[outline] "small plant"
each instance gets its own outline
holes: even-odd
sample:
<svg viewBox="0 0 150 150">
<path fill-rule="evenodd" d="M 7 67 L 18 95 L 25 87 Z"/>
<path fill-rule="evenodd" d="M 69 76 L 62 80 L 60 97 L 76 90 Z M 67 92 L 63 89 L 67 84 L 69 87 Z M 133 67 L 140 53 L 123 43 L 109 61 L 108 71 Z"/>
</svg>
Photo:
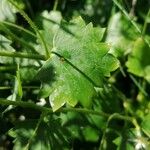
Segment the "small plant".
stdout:
<svg viewBox="0 0 150 150">
<path fill-rule="evenodd" d="M 149 28 L 150 10 L 145 5 L 146 13 L 141 9 L 140 14 L 136 14 L 136 8 L 140 4 L 134 0 L 125 4 L 132 4 L 126 8 L 124 3 L 115 0 L 111 3 L 107 2 L 102 3 L 96 0 L 86 0 L 85 2 L 69 1 L 60 2 L 59 0 L 42 2 L 43 5 L 41 9 L 41 1 L 39 0 L 35 4 L 34 1 L 12 0 L 0 0 L 0 19 L 0 110 L 1 114 L 0 119 L 0 149 L 28 150 L 29 149 L 34 150 L 38 149 L 45 150 L 58 150 L 83 149 L 96 150 L 123 149 L 128 150 L 133 149 L 140 150 L 144 149 L 146 150 L 150 149 L 150 104 L 149 100 L 150 66 L 150 41 Z M 113 10 L 103 13 L 101 11 L 106 4 Z M 72 7 L 75 2 L 78 9 L 72 9 L 72 13 L 67 9 Z M 142 14 L 143 17 L 143 24 L 138 20 Z M 49 12 L 45 9 L 51 4 Z M 38 6 L 36 11 L 32 6 Z M 97 17 L 104 18 L 97 21 Z M 106 27 L 100 27 L 99 24 Z M 89 21 L 90 17 L 93 22 Z"/>
</svg>

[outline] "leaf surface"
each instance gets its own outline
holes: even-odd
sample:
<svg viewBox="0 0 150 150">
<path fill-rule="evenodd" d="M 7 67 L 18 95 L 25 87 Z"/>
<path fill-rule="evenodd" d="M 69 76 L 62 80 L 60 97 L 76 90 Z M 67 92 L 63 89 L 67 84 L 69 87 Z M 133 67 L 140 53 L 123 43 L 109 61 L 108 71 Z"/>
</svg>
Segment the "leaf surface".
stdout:
<svg viewBox="0 0 150 150">
<path fill-rule="evenodd" d="M 79 101 L 84 107 L 90 107 L 92 100 L 95 96 L 96 92 L 94 87 L 98 87 L 103 85 L 104 76 L 109 76 L 111 71 L 114 71 L 118 66 L 118 62 L 116 58 L 112 55 L 108 53 L 110 47 L 106 44 L 99 41 L 103 38 L 104 28 L 94 28 L 92 24 L 85 25 L 84 21 L 80 17 L 68 23 L 65 22 L 61 25 L 65 27 L 65 30 L 59 29 L 53 40 L 53 53 L 50 59 L 46 61 L 46 62 L 42 67 L 38 75 L 42 83 L 42 88 L 40 94 L 43 97 L 49 97 L 50 103 L 54 111 L 58 109 L 66 103 L 74 107 Z"/>
<path fill-rule="evenodd" d="M 58 29 L 59 28 L 62 17 L 60 12 L 58 11 L 53 11 L 47 12 L 49 11 L 43 11 L 40 16 L 40 17 L 36 19 L 38 20 L 37 23 L 41 22 L 42 26 L 42 30 L 40 31 L 46 42 L 48 49 L 51 50 L 53 46 L 53 38 Z M 36 42 L 38 42 L 38 46 L 37 44 L 35 45 L 36 49 L 39 53 L 44 55 L 45 54 L 44 51 L 40 50 L 45 48 L 41 45 L 39 40 Z"/>
<path fill-rule="evenodd" d="M 149 83 L 150 81 L 150 58 L 149 60 L 150 56 L 150 49 L 146 43 L 144 42 L 142 38 L 138 38 L 135 43 L 132 51 L 131 55 L 129 55 L 128 60 L 126 64 L 126 65 L 128 68 L 128 72 L 132 73 L 140 77 L 141 77 L 145 78 Z"/>
<path fill-rule="evenodd" d="M 13 12 L 12 6 L 9 4 L 7 0 L 1 0 L 0 3 L 0 7 L 1 5 L 0 10 L 0 21 L 8 20 L 12 22 L 16 21 L 15 20 L 15 16 Z"/>
<path fill-rule="evenodd" d="M 106 41 L 108 43 L 111 45 L 111 53 L 118 57 L 121 57 L 130 52 L 133 46 L 134 42 L 138 35 L 131 23 L 120 13 L 116 13 L 110 18 L 107 30 Z"/>
<path fill-rule="evenodd" d="M 69 146 L 68 144 L 68 140 L 65 135 L 70 136 L 69 132 L 67 132 L 65 128 L 61 127 L 59 122 L 57 121 L 59 120 L 50 119 L 46 119 L 46 121 L 42 121 L 37 130 L 36 129 L 37 121 L 34 120 L 18 122 L 15 126 L 15 127 L 10 130 L 9 130 L 8 134 L 12 137 L 14 138 L 14 145 L 13 149 L 16 150 L 23 149 L 38 150 L 49 149 L 47 150 L 60 149 L 65 149 L 67 150 Z M 36 134 L 35 132 L 36 130 Z"/>
<path fill-rule="evenodd" d="M 141 125 L 143 130 L 146 134 L 146 136 L 147 134 L 149 138 L 150 136 L 150 114 L 149 114 L 145 116 L 144 120 L 143 120 Z"/>
<path fill-rule="evenodd" d="M 11 46 L 12 42 L 4 36 L 0 34 L 0 52 L 7 51 L 14 52 L 15 51 L 13 47 Z M 0 63 L 4 64 L 7 63 L 12 63 L 13 59 L 14 58 L 9 58 L 9 59 L 5 57 L 1 56 L 0 57 Z"/>
</svg>

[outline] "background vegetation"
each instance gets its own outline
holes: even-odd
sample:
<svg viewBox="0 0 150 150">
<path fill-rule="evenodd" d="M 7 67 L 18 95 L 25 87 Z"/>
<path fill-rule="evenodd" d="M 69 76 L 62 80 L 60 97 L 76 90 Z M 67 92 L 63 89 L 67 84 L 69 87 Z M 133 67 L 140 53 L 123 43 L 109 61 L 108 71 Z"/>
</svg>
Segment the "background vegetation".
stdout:
<svg viewBox="0 0 150 150">
<path fill-rule="evenodd" d="M 135 150 L 150 149 L 150 58 L 150 0 L 1 0 L 0 3 L 0 150 L 25 150 L 29 149 L 34 150 L 92 150 Z"/>
</svg>

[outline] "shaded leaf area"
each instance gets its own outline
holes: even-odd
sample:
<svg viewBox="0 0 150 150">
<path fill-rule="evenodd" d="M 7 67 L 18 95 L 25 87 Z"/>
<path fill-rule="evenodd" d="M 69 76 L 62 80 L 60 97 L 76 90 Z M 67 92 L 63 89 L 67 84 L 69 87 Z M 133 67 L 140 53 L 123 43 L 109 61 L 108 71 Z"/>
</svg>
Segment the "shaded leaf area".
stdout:
<svg viewBox="0 0 150 150">
<path fill-rule="evenodd" d="M 36 54 L 45 54 L 44 49 L 42 45 L 40 40 L 37 38 L 36 40 L 36 35 L 33 33 L 31 29 L 27 30 L 31 34 L 29 34 L 25 32 L 20 29 L 18 30 L 15 25 L 15 24 L 4 21 L 7 19 L 5 19 L 0 22 L 0 31 L 4 32 L 6 36 L 0 35 L 0 51 L 14 51 L 27 53 L 31 54 L 35 53 Z M 1 56 L 0 59 L 0 63 L 4 64 L 0 67 L 0 71 L 12 71 L 17 68 L 17 67 L 16 63 L 20 65 L 20 69 L 21 79 L 26 82 L 28 82 L 32 81 L 37 73 L 38 68 L 41 66 L 42 62 L 37 60 L 29 60 L 21 58 L 15 58 L 11 57 L 11 58 Z M 52 44 L 54 35 L 58 28 L 62 17 L 61 18 L 61 13 L 56 11 L 52 11 L 48 13 L 47 11 L 43 11 L 40 15 L 44 18 L 39 17 L 39 23 L 37 20 L 37 23 L 41 24 L 40 31 L 46 42 L 46 44 L 49 50 L 53 49 L 52 48 Z"/>
<path fill-rule="evenodd" d="M 113 139 L 113 143 L 117 146 L 117 150 L 121 149 L 123 150 L 130 149 L 128 150 L 140 149 L 144 149 L 148 150 L 150 147 L 150 143 L 149 145 L 148 138 L 140 131 L 136 130 L 132 128 L 130 129 L 124 130 L 114 141 Z"/>
<path fill-rule="evenodd" d="M 135 145 L 134 140 L 135 137 L 133 133 L 130 132 L 132 131 L 127 130 L 123 132 L 121 133 L 123 134 L 121 134 L 113 140 L 113 143 L 117 146 L 116 150 L 121 150 L 119 149 L 126 150 L 126 149 L 129 150 L 134 150 L 135 148 L 134 149 Z"/>
<path fill-rule="evenodd" d="M 76 144 L 76 142 L 80 145 L 73 145 L 74 148 L 82 148 L 82 147 L 90 150 L 99 148 L 102 138 L 103 134 L 104 134 L 107 122 L 107 118 L 102 116 L 90 115 L 84 115 L 79 113 L 69 112 L 65 114 L 62 113 L 60 116 L 62 123 L 62 125 L 68 128 L 68 129 L 72 134 L 72 139 Z M 93 110 L 98 111 L 108 112 L 108 113 L 112 114 L 116 112 L 120 113 L 124 113 L 124 109 L 122 105 L 122 100 L 120 95 L 110 88 L 107 87 L 106 89 L 102 89 L 98 92 L 99 94 L 99 98 L 94 100 L 93 103 Z M 130 125 L 126 127 L 124 121 L 117 120 L 113 120 L 109 125 L 107 129 L 104 145 L 104 149 L 112 149 L 110 148 L 116 149 L 118 145 L 114 144 L 113 141 L 117 138 L 120 133 L 124 132 L 128 134 L 129 132 L 130 131 L 126 131 L 131 125 L 130 123 Z M 130 138 L 123 135 L 122 135 L 124 139 L 128 144 L 128 138 Z M 86 146 L 86 144 L 90 143 L 90 145 Z"/>
<path fill-rule="evenodd" d="M 53 39 L 55 34 L 60 26 L 60 21 L 61 23 L 62 17 L 61 12 L 57 11 L 51 11 L 49 12 L 45 10 L 46 11 L 44 11 L 40 14 L 35 21 L 39 24 L 41 29 L 40 30 L 40 31 L 46 42 L 47 46 L 49 50 L 50 52 L 53 46 Z M 44 49 L 42 45 L 41 45 L 39 40 L 37 40 L 38 45 L 35 45 L 36 50 L 41 54 L 45 54 L 43 50 Z"/>
<path fill-rule="evenodd" d="M 0 72 L 6 72 L 10 71 L 13 76 L 15 73 L 15 69 L 17 69 L 17 64 L 19 64 L 20 68 L 20 72 L 21 80 L 26 81 L 24 82 L 28 82 L 32 80 L 35 76 L 37 72 L 37 68 L 41 67 L 40 66 L 38 62 L 34 60 L 29 60 L 22 58 L 8 57 L 4 56 L 0 56 Z M 6 38 L 5 36 L 1 35 L 0 36 L 0 52 L 13 52 L 17 51 L 12 46 L 12 41 Z"/>
<path fill-rule="evenodd" d="M 12 42 L 12 41 L 8 39 L 4 36 L 0 34 L 0 51 L 8 51 L 13 52 L 16 50 L 11 46 Z M 4 64 L 3 63 L 5 64 L 6 63 L 12 63 L 14 59 L 12 58 L 9 59 L 5 57 L 0 56 L 0 63 Z"/>
<path fill-rule="evenodd" d="M 142 129 L 146 135 L 150 138 L 150 114 L 147 114 L 143 120 L 141 124 Z"/>
<path fill-rule="evenodd" d="M 135 29 L 129 21 L 124 17 L 122 13 L 118 12 L 111 16 L 108 25 L 106 38 L 106 42 L 110 44 L 111 49 L 111 53 L 118 57 L 122 57 L 127 54 L 131 51 L 135 40 L 139 37 L 139 35 Z"/>
<path fill-rule="evenodd" d="M 68 23 L 64 22 L 64 24 L 72 34 L 60 29 L 58 31 L 54 38 L 53 43 L 52 55 L 50 59 L 46 61 L 46 62 L 40 70 L 38 75 L 42 83 L 42 88 L 40 94 L 41 97 L 49 97 L 51 105 L 54 111 L 56 110 L 66 103 L 70 104 L 71 106 L 75 106 L 79 102 L 85 107 L 90 107 L 92 100 L 95 96 L 96 92 L 94 88 L 96 86 L 103 86 L 103 80 L 105 76 L 110 76 L 110 72 L 115 70 L 118 66 L 118 62 L 116 58 L 112 55 L 108 53 L 109 49 L 108 45 L 100 42 L 103 36 L 104 32 L 104 28 L 93 28 L 92 24 L 85 25 L 84 21 L 80 17 Z M 54 73 L 54 81 L 49 77 Z M 54 70 L 50 70 L 51 67 Z M 47 75 L 43 74 L 47 72 Z M 44 77 L 47 76 L 47 78 Z"/>
<path fill-rule="evenodd" d="M 95 142 L 97 143 L 102 135 L 102 130 L 104 127 L 105 122 L 106 124 L 106 118 L 105 118 L 101 116 L 94 116 L 90 115 L 86 116 L 81 114 L 72 112 L 69 112 L 65 114 L 60 114 L 61 121 L 63 126 L 68 128 L 72 135 L 72 139 L 76 139 L 87 142 Z"/>
<path fill-rule="evenodd" d="M 35 80 L 35 75 L 37 74 L 37 70 L 39 67 L 39 65 L 37 61 L 33 60 L 28 60 L 23 58 L 19 58 L 11 57 L 0 56 L 0 98 L 5 98 L 11 101 L 14 101 L 21 100 L 23 96 L 25 99 L 28 92 L 29 91 L 24 91 L 23 93 L 22 87 L 22 83 L 23 81 L 23 86 L 26 85 L 30 84 L 31 80 L 32 82 L 34 78 Z M 7 38 L 4 36 L 0 34 L 0 51 L 1 53 L 6 52 L 14 52 L 16 51 L 12 45 L 12 40 Z M 3 114 L 15 108 L 16 107 L 10 106 L 2 108 L 2 114 Z"/>
<path fill-rule="evenodd" d="M 131 150 L 150 149 L 150 101 L 149 96 L 150 86 L 149 65 L 150 49 L 143 39 L 148 43 L 150 40 L 150 10 L 149 12 L 150 0 L 131 0 L 122 0 L 105 1 L 95 0 L 65 0 L 61 1 L 57 0 L 38 0 L 34 1 L 26 0 L 10 0 L 26 12 L 37 27 L 43 38 L 50 54 L 50 58 L 45 62 L 37 60 L 0 56 L 0 100 L 5 98 L 7 103 L 14 101 L 21 104 L 21 100 L 34 106 L 38 105 L 42 110 L 46 107 L 50 107 L 48 102 L 48 98 L 53 110 L 55 113 L 45 117 L 38 127 L 40 113 L 38 110 L 12 106 L 0 106 L 0 149 L 14 149 L 18 150 L 23 149 L 44 150 L 46 149 L 59 150 L 95 150 L 99 149 L 110 150 Z M 39 36 L 32 28 L 15 7 L 6 0 L 0 0 L 0 52 L 10 52 L 45 55 L 45 49 Z M 109 123 L 107 116 L 103 115 L 90 115 L 87 111 L 107 113 L 112 117 L 116 113 L 126 117 L 125 121 L 114 117 Z M 115 70 L 119 66 L 116 57 L 120 60 L 120 71 L 119 69 L 110 75 L 110 72 Z M 62 19 L 68 20 L 81 16 L 86 20 L 84 22 L 80 17 L 69 22 L 69 23 Z M 80 108 L 76 110 L 85 110 L 85 113 L 77 113 L 75 108 Z M 136 128 L 129 120 L 137 121 Z M 141 32 L 141 36 L 136 32 L 137 26 Z M 37 77 L 37 72 L 42 84 L 40 88 L 40 82 Z M 120 4 L 120 9 L 114 2 Z M 61 107 L 65 108 L 57 111 L 55 111 Z M 61 113 L 64 109 L 67 113 Z M 105 25 L 106 29 L 100 27 Z"/>
<path fill-rule="evenodd" d="M 67 112 L 69 113 L 62 113 L 58 116 L 53 115 L 53 117 L 51 116 L 46 116 L 39 126 L 36 130 L 37 126 L 38 120 L 28 120 L 16 122 L 14 127 L 8 131 L 8 135 L 14 139 L 13 142 L 13 148 L 14 150 L 23 149 L 27 148 L 33 150 L 52 149 L 65 150 L 63 149 L 69 150 L 72 148 L 85 148 L 85 147 L 90 150 L 93 149 L 97 148 L 99 145 L 99 141 L 102 135 L 102 131 L 103 125 L 106 120 L 102 117 L 98 117 L 94 120 L 91 116 L 87 116 L 77 113 L 71 112 Z M 100 123 L 99 126 L 95 126 L 95 122 Z"/>
<path fill-rule="evenodd" d="M 47 149 L 51 150 L 56 149 L 67 149 L 69 150 L 69 146 L 70 147 L 68 142 L 69 140 L 70 134 L 65 128 L 61 126 L 58 120 L 59 119 L 54 119 L 50 117 L 45 117 L 43 121 L 42 121 L 37 129 L 38 130 L 35 130 L 37 126 L 37 121 L 33 120 L 27 120 L 22 122 L 18 122 L 16 123 L 14 128 L 9 131 L 9 135 L 14 138 L 14 144 L 15 144 L 13 148 L 15 150 L 27 148 L 27 149 L 36 150 L 40 150 Z"/>
<path fill-rule="evenodd" d="M 150 81 L 150 58 L 149 60 L 150 56 L 150 49 L 146 43 L 144 42 L 142 38 L 138 38 L 134 44 L 133 50 L 132 51 L 128 58 L 128 62 L 127 60 L 126 65 L 128 68 L 128 72 L 132 73 L 140 77 L 141 77 L 145 78 L 149 83 Z"/>
<path fill-rule="evenodd" d="M 101 106 L 102 111 L 104 112 L 111 113 L 116 113 L 114 112 L 122 113 L 120 112 L 124 113 L 124 111 L 122 103 L 124 101 L 124 97 L 121 95 L 120 94 L 118 90 L 117 93 L 115 89 L 113 89 L 113 87 L 106 86 L 102 89 L 101 90 L 100 92 L 99 90 L 99 100 L 95 100 L 95 106 Z"/>
<path fill-rule="evenodd" d="M 83 16 L 84 19 L 88 22 L 93 22 L 95 26 L 96 25 L 100 25 L 105 26 L 111 14 L 112 2 L 113 1 L 105 0 L 107 1 L 90 0 L 85 0 L 81 1 L 76 0 L 72 1 L 63 1 L 65 2 L 61 4 L 63 5 L 58 5 L 59 9 L 62 13 L 64 17 L 70 20 L 72 18 L 78 16 Z"/>
</svg>

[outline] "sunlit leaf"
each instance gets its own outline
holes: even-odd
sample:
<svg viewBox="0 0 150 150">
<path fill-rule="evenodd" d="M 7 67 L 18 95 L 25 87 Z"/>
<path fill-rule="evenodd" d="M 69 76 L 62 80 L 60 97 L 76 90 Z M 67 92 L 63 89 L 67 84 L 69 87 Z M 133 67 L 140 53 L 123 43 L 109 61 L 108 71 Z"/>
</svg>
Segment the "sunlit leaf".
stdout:
<svg viewBox="0 0 150 150">
<path fill-rule="evenodd" d="M 143 130 L 144 130 L 144 131 L 148 136 L 149 138 L 150 136 L 150 114 L 149 114 L 145 116 L 143 121 L 141 125 Z"/>
<path fill-rule="evenodd" d="M 12 7 L 7 0 L 1 0 L 0 3 L 0 21 L 8 20 L 12 22 L 16 21 L 15 20 L 15 15 Z"/>
<path fill-rule="evenodd" d="M 15 100 L 20 100 L 22 97 L 23 93 L 22 89 L 22 85 L 20 77 L 20 74 L 19 65 L 18 68 L 16 72 L 15 81 L 14 85 L 13 98 Z"/>
<path fill-rule="evenodd" d="M 15 50 L 11 45 L 12 43 L 13 42 L 2 35 L 0 33 L 0 52 L 7 51 L 14 52 Z M 0 57 L 0 63 L 4 64 L 2 63 L 6 64 L 4 63 L 12 63 L 13 62 L 13 58 L 9 58 L 9 59 L 5 57 L 1 56 Z"/>
<path fill-rule="evenodd" d="M 115 14 L 110 18 L 107 30 L 106 42 L 110 44 L 111 48 L 111 53 L 118 57 L 122 57 L 125 54 L 129 53 L 132 49 L 133 43 L 134 45 L 134 40 L 136 39 L 138 34 L 137 35 L 136 31 L 130 22 L 129 22 L 120 12 Z"/>
<path fill-rule="evenodd" d="M 140 77 L 141 77 L 145 78 L 149 83 L 150 81 L 150 58 L 149 60 L 150 56 L 150 49 L 146 43 L 144 42 L 142 38 L 138 38 L 135 43 L 132 51 L 128 58 L 128 60 L 126 64 L 126 65 L 128 68 L 128 72 L 132 73 Z"/>
<path fill-rule="evenodd" d="M 79 102 L 85 107 L 90 107 L 92 100 L 96 94 L 94 87 L 97 86 L 102 86 L 103 82 L 104 76 L 109 76 L 111 71 L 114 71 L 118 66 L 118 62 L 116 58 L 112 55 L 108 53 L 109 49 L 108 45 L 99 41 L 102 39 L 104 33 L 104 29 L 100 28 L 93 28 L 92 24 L 85 25 L 84 21 L 80 17 L 71 22 L 67 24 L 67 23 L 62 24 L 68 31 L 60 29 L 55 36 L 53 43 L 53 53 L 50 59 L 46 61 L 46 62 L 43 66 L 39 72 L 39 77 L 42 82 L 41 96 L 48 97 L 49 95 L 50 102 L 54 112 L 66 103 L 70 104 L 71 106 L 75 106 Z"/>
</svg>

